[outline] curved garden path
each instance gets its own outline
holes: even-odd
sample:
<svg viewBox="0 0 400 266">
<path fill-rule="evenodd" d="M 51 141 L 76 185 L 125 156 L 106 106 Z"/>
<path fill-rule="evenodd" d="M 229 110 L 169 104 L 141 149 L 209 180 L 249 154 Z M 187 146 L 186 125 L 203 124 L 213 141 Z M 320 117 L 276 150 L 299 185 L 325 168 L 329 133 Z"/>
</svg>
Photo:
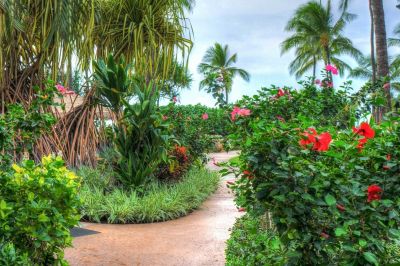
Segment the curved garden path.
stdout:
<svg viewBox="0 0 400 266">
<path fill-rule="evenodd" d="M 175 220 L 160 223 L 146 224 L 118 225 L 84 223 L 83 228 L 99 232 L 95 234 L 74 238 L 73 242 L 74 248 L 66 249 L 66 259 L 73 265 L 139 265 L 143 266 L 170 265 L 205 265 L 209 266 L 225 264 L 224 252 L 225 248 L 225 242 L 229 236 L 231 228 L 236 218 L 240 216 L 233 202 L 233 196 L 226 187 L 225 180 L 231 177 L 226 177 L 221 182 L 217 191 L 197 210 L 185 217 Z M 218 162 L 227 160 L 237 154 L 233 152 L 209 154 Z M 218 170 L 211 162 L 207 165 L 210 169 Z"/>
</svg>

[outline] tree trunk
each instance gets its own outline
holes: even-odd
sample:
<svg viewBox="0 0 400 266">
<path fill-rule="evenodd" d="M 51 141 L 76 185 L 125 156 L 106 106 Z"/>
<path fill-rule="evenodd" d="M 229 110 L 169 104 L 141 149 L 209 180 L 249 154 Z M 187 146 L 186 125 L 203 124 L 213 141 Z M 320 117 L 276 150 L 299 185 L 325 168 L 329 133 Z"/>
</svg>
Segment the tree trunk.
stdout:
<svg viewBox="0 0 400 266">
<path fill-rule="evenodd" d="M 389 76 L 388 52 L 386 32 L 384 12 L 383 5 L 383 0 L 371 0 L 371 5 L 373 17 L 375 38 L 376 51 L 377 69 L 377 77 L 381 78 Z M 387 102 L 386 100 L 386 109 L 382 111 L 386 112 L 390 111 L 391 107 L 391 101 L 390 88 L 385 90 Z"/>
<path fill-rule="evenodd" d="M 316 76 L 316 65 L 317 61 L 316 63 L 316 58 L 317 57 L 313 56 L 313 80 L 315 80 Z"/>
<path fill-rule="evenodd" d="M 225 102 L 227 106 L 228 104 L 228 96 L 229 92 L 228 94 L 228 89 L 225 85 Z"/>
<path fill-rule="evenodd" d="M 372 73 L 371 82 L 373 87 L 375 87 L 376 81 L 376 70 L 375 49 L 375 44 L 374 23 L 374 16 L 372 8 L 372 0 L 369 0 L 369 8 L 371 25 L 370 26 L 370 45 L 371 53 L 370 51 L 371 57 L 371 61 Z M 372 108 L 372 117 L 373 115 L 375 121 L 380 121 L 380 117 L 381 109 L 374 106 Z"/>
<path fill-rule="evenodd" d="M 370 24 L 371 29 L 370 34 L 371 54 L 371 58 L 372 74 L 372 84 L 375 85 L 376 81 L 376 71 L 375 52 L 375 42 L 374 37 L 375 39 L 374 28 L 374 17 L 372 9 L 372 5 L 371 0 L 369 0 L 369 8 L 371 20 L 371 26 Z"/>
<path fill-rule="evenodd" d="M 330 65 L 331 63 L 331 59 L 329 43 L 326 47 L 325 45 L 326 61 L 326 65 Z M 333 85 L 333 77 L 332 72 L 328 72 L 327 75 L 328 73 L 328 77 L 332 83 Z"/>
</svg>

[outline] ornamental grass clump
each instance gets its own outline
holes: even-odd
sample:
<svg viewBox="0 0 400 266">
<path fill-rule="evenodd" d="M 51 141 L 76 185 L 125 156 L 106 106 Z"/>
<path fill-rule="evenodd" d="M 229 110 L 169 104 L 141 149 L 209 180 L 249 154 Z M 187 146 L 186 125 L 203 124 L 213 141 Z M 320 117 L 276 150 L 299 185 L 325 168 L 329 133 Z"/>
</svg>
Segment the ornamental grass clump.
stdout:
<svg viewBox="0 0 400 266">
<path fill-rule="evenodd" d="M 269 211 L 272 215 L 272 220 L 282 243 L 288 247 L 295 242 L 297 247 L 287 254 L 287 264 L 314 265 L 375 265 L 388 263 L 392 259 L 387 257 L 389 247 L 400 238 L 400 162 L 400 120 L 399 116 L 389 116 L 386 121 L 377 126 L 364 120 L 359 126 L 352 129 L 354 118 L 354 107 L 348 104 L 348 98 L 339 98 L 340 92 L 330 91 L 332 96 L 328 99 L 322 97 L 327 93 L 326 88 L 316 89 L 314 85 L 308 85 L 303 90 L 291 92 L 291 99 L 284 97 L 276 98 L 276 89 L 264 91 L 252 98 L 245 98 L 239 105 L 243 107 L 248 106 L 251 111 L 251 116 L 238 118 L 235 122 L 238 130 L 230 138 L 243 146 L 237 170 L 232 167 L 228 168 L 237 173 L 238 180 L 230 187 L 234 190 L 237 205 L 253 215 L 262 215 Z M 312 91 L 315 93 L 315 98 L 299 101 Z M 329 107 L 334 109 L 327 112 L 316 113 L 315 109 L 322 110 Z M 275 118 L 283 115 L 284 120 Z M 326 121 L 334 122 L 330 126 Z"/>
</svg>

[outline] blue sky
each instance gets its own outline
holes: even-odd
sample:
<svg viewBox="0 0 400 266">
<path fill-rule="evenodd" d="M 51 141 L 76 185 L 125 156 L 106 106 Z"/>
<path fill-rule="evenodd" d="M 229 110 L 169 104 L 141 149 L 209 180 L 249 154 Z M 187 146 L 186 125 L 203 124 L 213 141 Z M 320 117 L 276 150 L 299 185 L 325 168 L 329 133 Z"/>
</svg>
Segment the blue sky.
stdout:
<svg viewBox="0 0 400 266">
<path fill-rule="evenodd" d="M 235 101 L 243 95 L 252 95 L 261 87 L 273 84 L 280 86 L 286 85 L 296 87 L 297 83 L 294 77 L 290 76 L 288 72 L 288 65 L 293 58 L 293 54 L 280 55 L 280 43 L 290 34 L 284 31 L 286 23 L 299 5 L 308 2 L 304 0 L 197 0 L 194 9 L 189 16 L 194 32 L 194 46 L 190 56 L 189 67 L 194 79 L 191 90 L 182 91 L 180 100 L 182 104 L 195 104 L 199 103 L 214 107 L 215 100 L 204 92 L 199 92 L 198 85 L 201 78 L 196 69 L 206 50 L 216 42 L 223 44 L 228 44 L 232 52 L 238 53 L 238 61 L 237 66 L 246 69 L 251 75 L 251 81 L 247 83 L 239 79 L 235 80 L 230 100 Z M 351 38 L 355 46 L 365 53 L 369 53 L 369 43 L 370 21 L 367 0 L 353 0 L 349 10 L 358 15 L 357 19 L 350 23 L 346 29 L 345 35 Z M 385 12 L 388 36 L 390 37 L 396 24 L 400 23 L 400 10 L 395 8 L 398 0 L 384 0 Z M 355 88 L 361 85 L 362 81 L 354 81 Z M 400 52 L 392 49 L 391 53 Z M 336 83 L 343 81 L 337 78 Z"/>
</svg>

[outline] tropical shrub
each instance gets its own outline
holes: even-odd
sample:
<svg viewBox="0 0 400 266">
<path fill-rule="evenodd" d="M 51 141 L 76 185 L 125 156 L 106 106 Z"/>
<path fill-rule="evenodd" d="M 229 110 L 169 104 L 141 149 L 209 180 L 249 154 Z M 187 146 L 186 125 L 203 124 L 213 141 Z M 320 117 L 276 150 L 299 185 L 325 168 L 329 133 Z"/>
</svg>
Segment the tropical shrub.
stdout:
<svg viewBox="0 0 400 266">
<path fill-rule="evenodd" d="M 222 139 L 229 134 L 231 125 L 227 118 L 227 114 L 224 109 L 216 108 L 211 108 L 200 105 L 178 105 L 171 103 L 170 105 L 161 108 L 165 121 L 169 123 L 175 137 L 179 140 L 180 144 L 187 147 L 191 156 L 195 159 L 200 158 L 204 158 L 205 153 L 214 149 L 216 142 L 215 140 Z"/>
<path fill-rule="evenodd" d="M 173 180 L 175 181 L 180 179 L 187 171 L 189 168 L 191 163 L 191 159 L 188 154 L 187 148 L 184 146 L 175 145 L 175 147 L 169 152 L 168 156 L 168 160 L 166 163 L 162 163 L 159 168 L 159 172 L 157 175 L 160 180 L 170 181 Z"/>
<path fill-rule="evenodd" d="M 157 111 L 156 100 L 156 95 L 151 89 L 151 85 L 141 91 L 139 87 L 135 87 L 136 89 L 137 102 L 133 104 L 124 102 L 124 110 L 123 119 L 115 127 L 115 147 L 120 156 L 115 171 L 117 172 L 119 181 L 126 186 L 139 186 L 148 181 L 156 172 L 160 163 L 167 161 L 167 155 L 168 147 L 172 139 L 167 126 L 161 118 L 161 114 Z"/>
<path fill-rule="evenodd" d="M 43 133 L 51 129 L 55 122 L 55 118 L 49 111 L 49 107 L 58 107 L 59 105 L 54 102 L 54 98 L 58 95 L 57 90 L 52 82 L 50 80 L 42 90 L 37 85 L 33 88 L 35 92 L 34 97 L 29 105 L 25 106 L 21 104 L 11 104 L 6 107 L 6 112 L 0 115 L 0 170 L 7 170 L 9 167 L 11 162 L 21 159 L 21 155 L 25 152 L 31 155 L 37 140 L 41 137 Z M 17 153 L 18 157 L 14 158 Z"/>
<path fill-rule="evenodd" d="M 27 253 L 22 254 L 17 250 L 15 248 L 13 244 L 11 243 L 1 243 L 0 241 L 0 263 L 1 265 L 12 266 L 16 265 L 21 266 L 26 266 L 33 265 L 33 264 L 28 257 Z"/>
<path fill-rule="evenodd" d="M 96 96 L 100 104 L 104 107 L 111 109 L 116 118 L 113 125 L 113 133 L 107 135 L 112 138 L 113 145 L 117 153 L 115 157 L 115 162 L 111 163 L 116 173 L 116 177 L 119 183 L 127 187 L 137 187 L 142 185 L 151 179 L 156 172 L 160 163 L 167 161 L 167 153 L 169 144 L 172 140 L 172 136 L 168 133 L 168 128 L 157 108 L 158 91 L 154 83 L 146 84 L 143 80 L 135 79 L 129 76 L 130 68 L 122 59 L 116 62 L 111 54 L 106 61 L 100 60 L 94 63 L 95 72 Z"/>
<path fill-rule="evenodd" d="M 226 265 L 229 266 L 256 265 L 254 266 L 271 265 L 284 265 L 287 260 L 287 254 L 290 250 L 283 245 L 275 231 L 267 226 L 268 222 L 264 216 L 256 216 L 256 217 L 246 214 L 238 219 L 236 221 L 227 244 L 226 253 Z"/>
<path fill-rule="evenodd" d="M 0 239 L 5 243 L 11 243 L 13 247 L 7 244 L 1 248 L 1 252 L 6 252 L 10 258 L 15 248 L 20 254 L 26 254 L 34 265 L 54 265 L 66 263 L 63 257 L 65 248 L 71 245 L 71 238 L 69 229 L 76 225 L 80 218 L 79 212 L 80 202 L 78 195 L 79 179 L 65 167 L 63 160 L 59 157 L 48 156 L 43 158 L 41 164 L 37 165 L 32 160 L 24 160 L 20 166 L 13 164 L 11 172 L 0 172 Z M 17 260 L 19 255 L 15 255 L 11 260 Z M 24 260 L 26 255 L 22 255 L 19 259 Z"/>
<path fill-rule="evenodd" d="M 237 116 L 238 112 L 234 110 L 232 115 L 238 131 L 231 138 L 242 145 L 239 167 L 235 174 L 241 178 L 231 187 L 235 190 L 237 204 L 252 213 L 261 215 L 270 211 L 280 239 L 287 247 L 294 242 L 298 243 L 296 249 L 288 254 L 288 263 L 313 265 L 326 264 L 342 264 L 361 265 L 387 263 L 387 248 L 395 239 L 400 237 L 399 224 L 400 190 L 399 152 L 397 148 L 400 144 L 400 120 L 397 115 L 378 126 L 372 126 L 364 122 L 357 128 L 352 129 L 352 121 L 356 119 L 349 97 L 340 97 L 341 93 L 326 87 L 319 89 L 310 84 L 300 91 L 264 90 L 252 98 L 247 97 L 240 103 L 251 108 L 251 114 L 247 116 Z M 314 98 L 304 97 L 311 92 Z"/>
</svg>

